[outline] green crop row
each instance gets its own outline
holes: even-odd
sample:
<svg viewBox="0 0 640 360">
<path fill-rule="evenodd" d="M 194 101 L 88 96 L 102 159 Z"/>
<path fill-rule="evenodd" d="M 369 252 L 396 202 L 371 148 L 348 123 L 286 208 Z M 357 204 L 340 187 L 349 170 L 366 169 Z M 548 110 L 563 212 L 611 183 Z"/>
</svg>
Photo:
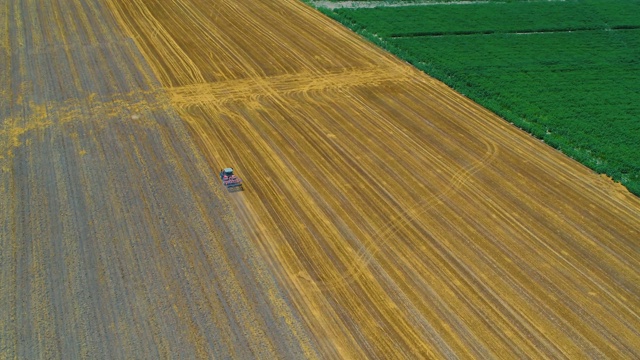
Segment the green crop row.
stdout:
<svg viewBox="0 0 640 360">
<path fill-rule="evenodd" d="M 571 22 L 582 21 L 586 29 L 598 24 L 608 24 L 607 28 L 596 30 L 567 31 L 569 20 L 540 18 L 547 10 L 528 11 L 530 24 L 538 22 L 546 27 L 554 26 L 560 31 L 520 34 L 514 22 L 509 25 L 496 23 L 492 30 L 489 12 L 479 11 L 479 5 L 401 7 L 387 8 L 382 12 L 371 9 L 351 10 L 320 10 L 353 29 L 370 40 L 438 79 L 511 122 L 600 173 L 605 173 L 623 184 L 633 193 L 640 197 L 640 30 L 631 25 L 640 22 L 628 14 L 637 14 L 638 1 L 586 1 L 581 9 L 575 7 Z M 425 7 L 440 14 L 439 27 L 431 22 L 415 31 L 449 32 L 484 29 L 492 32 L 462 35 L 392 37 L 400 29 L 409 35 L 410 23 L 418 23 L 407 15 L 412 10 L 419 14 Z M 467 14 L 467 18 L 477 20 L 472 27 L 462 26 L 458 21 L 461 9 L 476 9 Z M 531 9 L 541 9 L 540 3 L 531 3 Z M 500 5 L 522 7 L 520 3 Z M 449 17 L 445 16 L 447 9 L 452 9 Z M 544 3 L 551 8 L 557 3 Z M 494 4 L 482 4 L 490 9 Z M 611 29 L 617 26 L 630 29 Z M 371 14 L 385 15 L 379 18 Z"/>
<path fill-rule="evenodd" d="M 447 5 L 391 7 L 382 7 L 367 9 L 336 9 L 335 13 L 366 29 L 372 33 L 384 37 L 397 37 L 454 34 L 463 34 L 509 32 L 534 32 L 591 29 L 632 28 L 640 27 L 640 1 L 627 1 L 591 0 L 587 2 L 529 2 L 507 3 L 479 3 L 453 6 Z"/>
</svg>

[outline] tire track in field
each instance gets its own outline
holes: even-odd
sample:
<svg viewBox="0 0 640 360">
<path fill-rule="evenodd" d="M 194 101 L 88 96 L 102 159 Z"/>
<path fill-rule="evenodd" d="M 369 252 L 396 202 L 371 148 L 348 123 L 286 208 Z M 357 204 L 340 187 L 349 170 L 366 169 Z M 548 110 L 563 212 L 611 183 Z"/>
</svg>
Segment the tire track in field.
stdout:
<svg viewBox="0 0 640 360">
<path fill-rule="evenodd" d="M 333 73 L 315 74 L 287 74 L 264 78 L 258 80 L 254 78 L 239 80 L 232 80 L 170 88 L 168 91 L 174 104 L 180 107 L 186 107 L 197 104 L 214 104 L 218 106 L 222 106 L 231 101 L 256 101 L 259 97 L 268 96 L 272 98 L 276 95 L 283 99 L 292 94 L 360 86 L 366 84 L 370 85 L 392 80 L 399 81 L 405 81 L 401 78 L 402 74 L 391 68 L 365 68 Z"/>
<path fill-rule="evenodd" d="M 393 218 L 379 228 L 376 232 L 372 234 L 372 240 L 361 246 L 355 256 L 354 264 L 346 273 L 338 278 L 329 281 L 321 280 L 315 282 L 318 291 L 323 291 L 337 288 L 347 286 L 353 282 L 355 278 L 359 277 L 383 246 L 402 228 L 418 218 L 421 215 L 439 203 L 450 194 L 456 191 L 466 183 L 473 175 L 487 166 L 497 157 L 499 150 L 495 144 L 491 143 L 485 143 L 487 150 L 483 157 L 475 163 L 469 166 L 459 170 L 453 175 L 450 181 L 450 185 L 441 192 L 430 198 L 422 200 L 415 205 L 400 212 Z"/>
</svg>

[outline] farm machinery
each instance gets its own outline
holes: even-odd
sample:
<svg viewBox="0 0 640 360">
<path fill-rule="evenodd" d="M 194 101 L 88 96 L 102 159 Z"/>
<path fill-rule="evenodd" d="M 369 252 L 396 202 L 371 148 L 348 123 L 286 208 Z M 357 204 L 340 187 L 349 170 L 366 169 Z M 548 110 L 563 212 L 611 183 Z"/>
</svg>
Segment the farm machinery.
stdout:
<svg viewBox="0 0 640 360">
<path fill-rule="evenodd" d="M 226 169 L 221 169 L 220 173 L 220 177 L 224 186 L 230 191 L 242 191 L 243 189 L 242 184 L 242 180 L 233 173 L 233 168 L 224 168 Z"/>
</svg>

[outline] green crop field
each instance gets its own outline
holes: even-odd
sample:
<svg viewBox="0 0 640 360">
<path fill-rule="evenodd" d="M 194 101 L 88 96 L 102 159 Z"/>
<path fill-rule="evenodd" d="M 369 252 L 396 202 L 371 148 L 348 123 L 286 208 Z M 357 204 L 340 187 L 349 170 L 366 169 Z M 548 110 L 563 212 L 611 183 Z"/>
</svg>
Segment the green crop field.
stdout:
<svg viewBox="0 0 640 360">
<path fill-rule="evenodd" d="M 589 0 L 554 2 L 498 2 L 367 8 L 326 8 L 322 11 L 503 117 L 598 172 L 606 174 L 625 185 L 633 193 L 640 196 L 640 15 L 640 1 L 618 1 Z"/>
<path fill-rule="evenodd" d="M 630 27 L 637 28 L 640 23 L 640 2 L 616 1 L 600 1 L 586 2 L 551 2 L 483 3 L 460 5 L 443 5 L 390 7 L 381 7 L 370 9 L 341 8 L 334 11 L 339 14 L 372 32 L 384 37 L 460 34 L 515 32 L 535 32 L 622 28 Z"/>
</svg>

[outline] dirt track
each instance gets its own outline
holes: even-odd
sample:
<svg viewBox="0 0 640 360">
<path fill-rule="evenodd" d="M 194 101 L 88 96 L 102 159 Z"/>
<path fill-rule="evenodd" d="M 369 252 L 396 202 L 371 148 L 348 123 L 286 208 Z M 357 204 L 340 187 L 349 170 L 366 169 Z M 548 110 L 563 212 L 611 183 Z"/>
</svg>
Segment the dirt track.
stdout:
<svg viewBox="0 0 640 360">
<path fill-rule="evenodd" d="M 212 170 L 233 165 L 247 184 L 245 192 L 228 195 L 248 237 L 241 247 L 214 235 L 226 252 L 240 256 L 254 246 L 276 276 L 283 294 L 264 308 L 251 310 L 251 302 L 261 298 L 260 290 L 246 298 L 250 318 L 237 321 L 236 326 L 246 326 L 246 320 L 261 319 L 278 310 L 277 301 L 292 301 L 281 313 L 303 321 L 289 333 L 282 327 L 268 339 L 247 335 L 248 344 L 272 344 L 263 355 L 296 356 L 277 347 L 278 339 L 287 339 L 286 347 L 312 357 L 316 346 L 323 357 L 438 358 L 567 358 L 585 357 L 636 358 L 640 355 L 640 255 L 640 201 L 624 190 L 509 125 L 442 85 L 373 47 L 297 1 L 123 0 L 108 2 L 125 39 L 131 37 L 165 90 L 154 86 L 148 112 L 157 107 L 184 120 L 195 142 L 194 153 L 203 153 L 211 168 L 194 159 L 164 187 L 169 193 L 196 174 L 203 176 L 201 186 L 188 188 L 200 205 L 220 195 Z M 217 204 L 207 212 L 194 207 L 174 211 L 172 207 L 182 204 L 178 196 L 166 201 L 157 196 L 169 217 L 183 216 L 169 228 L 187 230 L 202 220 L 216 230 Z M 176 334 L 200 334 L 201 338 L 180 338 L 170 350 L 196 343 L 199 350 L 216 349 L 214 341 L 222 336 L 232 350 L 244 345 L 235 338 L 176 328 Z M 150 159 L 144 165 L 160 174 L 185 161 L 180 156 L 162 160 L 153 147 L 146 148 Z M 141 190 L 123 184 L 121 192 L 135 197 L 154 176 L 137 181 L 132 165 L 129 178 L 115 179 L 124 184 L 132 180 Z M 213 317 L 217 308 L 196 312 L 176 294 L 176 314 Z M 161 145 L 190 144 L 174 121 L 166 121 L 177 135 L 166 134 Z M 208 297 L 207 284 L 225 284 L 219 279 L 200 279 L 210 266 L 190 272 Z M 149 220 L 136 227 L 132 222 L 128 230 L 151 228 L 149 242 L 166 231 Z M 181 254 L 193 254 L 189 233 L 183 233 Z M 135 335 L 166 334 L 166 329 L 153 328 L 129 332 Z M 163 270 L 165 262 L 152 259 L 142 263 Z M 102 305 L 85 299 L 79 303 L 91 310 Z M 19 202 L 12 202 L 3 209 L 9 218 Z M 147 251 L 162 258 L 165 250 L 155 247 Z M 167 273 L 166 281 L 180 289 L 179 284 Z M 251 289 L 251 284 L 239 284 L 238 291 Z M 220 323 L 206 317 L 198 324 Z M 1 307 L 14 301 L 3 295 Z M 121 317 L 135 325 L 135 315 Z M 251 274 L 247 271 L 235 277 L 240 281 Z M 253 284 L 270 278 L 256 275 Z M 176 256 L 174 266 L 178 270 L 182 259 Z M 141 129 L 119 130 L 135 134 Z"/>
</svg>

